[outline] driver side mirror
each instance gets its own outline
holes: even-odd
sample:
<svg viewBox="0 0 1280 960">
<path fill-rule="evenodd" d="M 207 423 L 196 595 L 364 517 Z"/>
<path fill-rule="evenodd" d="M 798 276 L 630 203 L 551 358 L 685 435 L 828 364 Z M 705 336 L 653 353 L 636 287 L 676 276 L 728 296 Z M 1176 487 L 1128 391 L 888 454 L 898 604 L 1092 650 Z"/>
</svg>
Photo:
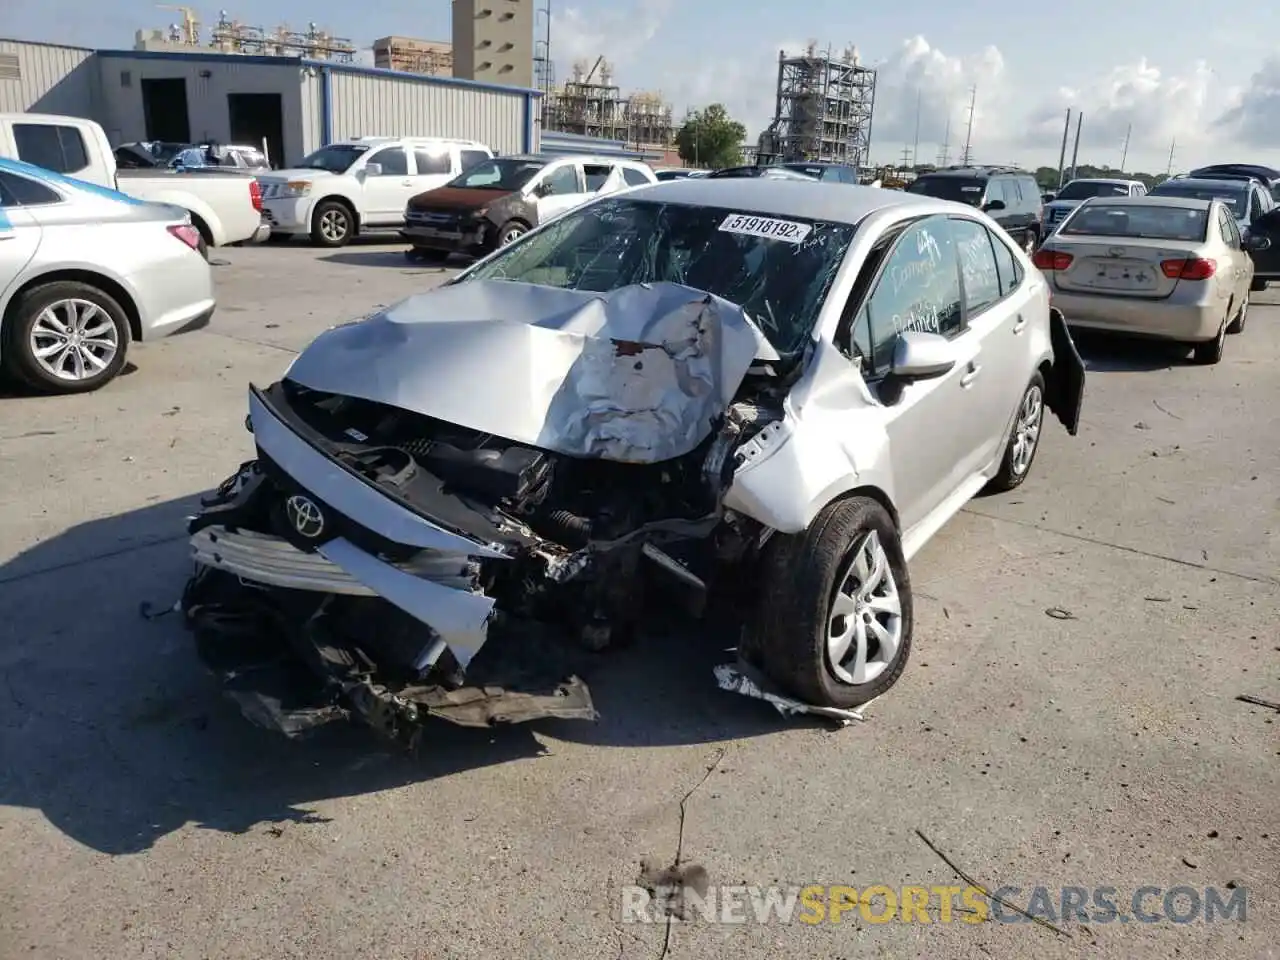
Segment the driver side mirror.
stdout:
<svg viewBox="0 0 1280 960">
<path fill-rule="evenodd" d="M 1056 193 L 1052 192 L 1047 192 L 1042 194 L 1042 203 L 1049 203 L 1053 202 L 1056 198 Z"/>
<path fill-rule="evenodd" d="M 939 334 L 916 331 L 909 331 L 898 335 L 894 343 L 890 372 L 891 376 L 901 381 L 912 381 L 936 378 L 951 371 L 956 364 L 951 342 Z"/>
<path fill-rule="evenodd" d="M 982 210 L 985 212 L 994 212 L 1006 209 L 1006 204 L 1001 200 L 993 200 L 983 205 Z"/>
<path fill-rule="evenodd" d="M 1243 238 L 1242 247 L 1249 252 L 1260 252 L 1269 249 L 1273 243 L 1267 236 L 1256 234 L 1250 234 Z"/>
<path fill-rule="evenodd" d="M 373 177 L 377 177 L 382 176 L 383 172 L 382 164 L 378 163 L 368 163 L 364 169 L 366 176 Z"/>
</svg>

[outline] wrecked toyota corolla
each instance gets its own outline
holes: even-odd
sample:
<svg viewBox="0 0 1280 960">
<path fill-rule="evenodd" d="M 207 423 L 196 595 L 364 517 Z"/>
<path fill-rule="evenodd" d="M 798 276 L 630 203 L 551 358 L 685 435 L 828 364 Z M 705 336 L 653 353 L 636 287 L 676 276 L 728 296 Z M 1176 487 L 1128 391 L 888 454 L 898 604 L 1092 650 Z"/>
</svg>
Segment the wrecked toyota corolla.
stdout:
<svg viewBox="0 0 1280 960">
<path fill-rule="evenodd" d="M 683 180 L 598 200 L 532 232 L 440 287 L 321 334 L 269 388 L 250 388 L 248 424 L 257 452 L 211 495 L 189 527 L 196 566 L 181 603 L 202 657 L 253 722 L 293 735 L 352 714 L 391 736 L 414 738 L 428 716 L 468 725 L 597 715 L 571 651 L 598 651 L 643 627 L 657 590 L 683 592 L 697 609 L 732 613 L 741 658 L 801 703 L 849 708 L 881 694 L 903 672 L 913 624 L 907 558 L 983 486 L 1011 489 L 1028 476 L 1047 406 L 1074 435 L 1083 395 L 1084 369 L 1039 273 L 994 223 L 972 208 L 873 189 L 785 182 Z"/>
</svg>

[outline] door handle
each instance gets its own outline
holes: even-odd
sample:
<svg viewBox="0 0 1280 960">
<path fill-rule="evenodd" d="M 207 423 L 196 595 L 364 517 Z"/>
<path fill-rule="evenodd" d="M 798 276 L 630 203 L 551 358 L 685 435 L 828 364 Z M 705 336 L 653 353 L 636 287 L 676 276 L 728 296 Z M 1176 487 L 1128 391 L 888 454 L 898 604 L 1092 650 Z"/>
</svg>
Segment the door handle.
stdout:
<svg viewBox="0 0 1280 960">
<path fill-rule="evenodd" d="M 1019 314 L 1015 323 L 1012 329 L 1012 331 L 1015 335 L 1023 332 L 1027 325 L 1027 320 L 1023 315 Z"/>
<path fill-rule="evenodd" d="M 959 382 L 962 388 L 969 388 L 981 372 L 982 367 L 979 365 L 971 365 L 969 371 L 963 375 Z"/>
<path fill-rule="evenodd" d="M 408 179 L 401 180 L 401 185 L 406 186 L 412 186 L 413 184 L 412 180 Z"/>
</svg>

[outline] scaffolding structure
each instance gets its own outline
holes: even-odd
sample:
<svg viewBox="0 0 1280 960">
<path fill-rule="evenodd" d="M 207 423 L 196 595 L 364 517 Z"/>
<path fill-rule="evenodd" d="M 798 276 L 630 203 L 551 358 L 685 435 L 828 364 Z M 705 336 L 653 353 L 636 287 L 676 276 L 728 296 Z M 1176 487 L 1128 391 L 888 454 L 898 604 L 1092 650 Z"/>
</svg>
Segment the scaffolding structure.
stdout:
<svg viewBox="0 0 1280 960">
<path fill-rule="evenodd" d="M 452 44 L 447 42 L 416 39 L 398 36 L 391 36 L 375 40 L 373 44 L 374 65 L 379 68 L 442 77 L 453 77 L 453 53 Z"/>
<path fill-rule="evenodd" d="M 203 49 L 212 49 L 222 53 L 303 57 L 349 63 L 354 61 L 356 50 L 350 40 L 333 36 L 312 22 L 304 32 L 292 31 L 285 23 L 270 31 L 231 19 L 225 10 L 220 11 L 219 20 L 211 30 L 208 44 L 203 44 L 201 23 L 192 7 L 160 4 L 159 8 L 182 12 L 182 24 L 172 24 L 165 30 L 138 30 L 134 49 L 166 49 L 175 51 Z"/>
<path fill-rule="evenodd" d="M 876 80 L 876 70 L 860 65 L 856 47 L 848 46 L 837 59 L 830 50 L 820 51 L 814 41 L 799 55 L 779 54 L 775 117 L 769 127 L 760 137 L 756 163 L 761 164 L 802 161 L 843 163 L 856 167 L 863 167 L 869 158 Z"/>
<path fill-rule="evenodd" d="M 656 92 L 638 92 L 625 97 L 613 79 L 612 66 L 601 55 L 589 69 L 586 59 L 573 63 L 571 78 L 560 86 L 553 86 L 544 99 L 543 129 L 548 132 L 560 132 L 620 141 L 639 146 L 670 146 L 674 141 L 675 128 L 672 107 Z"/>
</svg>

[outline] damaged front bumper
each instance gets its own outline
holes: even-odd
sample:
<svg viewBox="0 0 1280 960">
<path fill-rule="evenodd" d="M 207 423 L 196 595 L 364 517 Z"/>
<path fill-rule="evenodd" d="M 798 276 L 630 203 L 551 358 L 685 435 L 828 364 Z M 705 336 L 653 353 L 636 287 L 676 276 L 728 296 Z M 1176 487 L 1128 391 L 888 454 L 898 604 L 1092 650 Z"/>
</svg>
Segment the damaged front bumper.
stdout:
<svg viewBox="0 0 1280 960">
<path fill-rule="evenodd" d="M 476 533 L 447 528 L 402 504 L 321 450 L 279 398 L 255 389 L 251 392 L 249 422 L 260 454 L 226 482 L 189 526 L 196 570 L 181 604 L 203 658 L 252 722 L 292 736 L 353 713 L 396 739 L 415 736 L 427 715 L 474 727 L 546 717 L 594 719 L 596 714 L 586 685 L 556 667 L 558 658 L 534 637 L 509 628 L 482 586 L 481 563 L 506 562 L 530 535 L 516 524 L 496 529 L 478 521 Z M 465 524 L 466 508 L 441 512 Z M 492 651 L 494 631 L 502 636 Z"/>
</svg>

